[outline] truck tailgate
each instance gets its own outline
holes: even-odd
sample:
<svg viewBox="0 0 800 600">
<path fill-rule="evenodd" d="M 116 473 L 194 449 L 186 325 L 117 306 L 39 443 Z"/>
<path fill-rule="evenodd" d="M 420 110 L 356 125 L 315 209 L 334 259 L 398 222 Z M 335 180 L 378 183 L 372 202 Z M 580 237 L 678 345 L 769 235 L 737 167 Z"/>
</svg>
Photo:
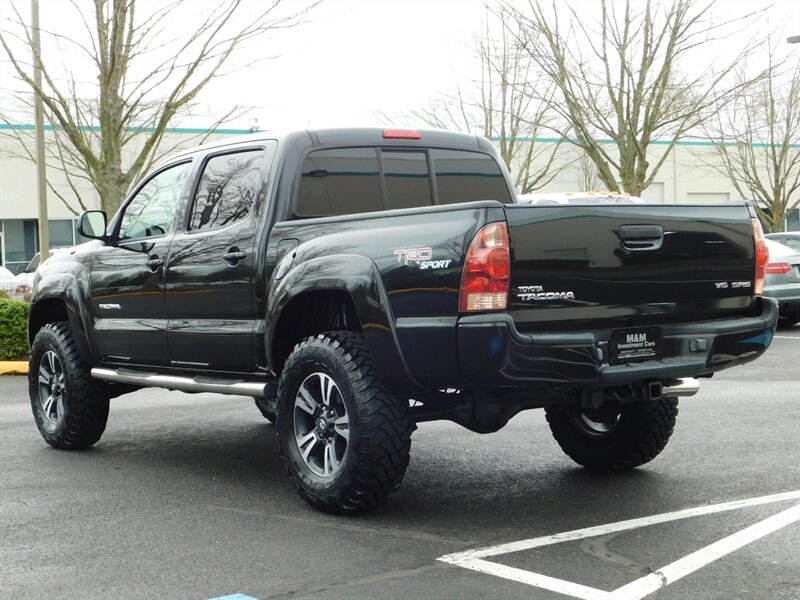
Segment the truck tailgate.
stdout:
<svg viewBox="0 0 800 600">
<path fill-rule="evenodd" d="M 755 256 L 751 218 L 746 204 L 719 206 L 636 205 L 615 205 L 509 206 L 505 208 L 511 247 L 511 282 L 509 311 L 520 331 L 583 330 L 590 321 L 592 328 L 642 326 L 673 322 L 685 322 L 745 314 L 752 305 Z"/>
</svg>

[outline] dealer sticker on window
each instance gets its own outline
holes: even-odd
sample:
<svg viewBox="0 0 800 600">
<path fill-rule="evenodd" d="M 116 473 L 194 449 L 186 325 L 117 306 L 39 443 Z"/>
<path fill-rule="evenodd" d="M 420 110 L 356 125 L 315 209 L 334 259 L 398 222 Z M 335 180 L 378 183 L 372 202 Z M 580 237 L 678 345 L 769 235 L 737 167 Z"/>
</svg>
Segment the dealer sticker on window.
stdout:
<svg viewBox="0 0 800 600">
<path fill-rule="evenodd" d="M 655 327 L 647 328 L 626 328 L 612 331 L 610 343 L 610 364 L 616 364 L 657 360 L 663 356 L 663 340 L 660 329 Z"/>
</svg>

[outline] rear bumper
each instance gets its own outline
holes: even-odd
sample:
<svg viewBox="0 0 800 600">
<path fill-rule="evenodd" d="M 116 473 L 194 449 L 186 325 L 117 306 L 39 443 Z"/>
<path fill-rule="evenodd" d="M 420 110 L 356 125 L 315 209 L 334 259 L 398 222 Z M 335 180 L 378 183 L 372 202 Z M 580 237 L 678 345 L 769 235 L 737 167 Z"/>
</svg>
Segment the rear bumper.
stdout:
<svg viewBox="0 0 800 600">
<path fill-rule="evenodd" d="M 459 365 L 464 380 L 476 386 L 532 386 L 539 385 L 590 388 L 615 386 L 643 380 L 666 380 L 707 374 L 755 360 L 765 351 L 771 342 L 778 315 L 777 301 L 766 298 L 758 301 L 760 312 L 757 316 L 661 326 L 666 351 L 663 359 L 632 364 L 610 365 L 608 354 L 610 330 L 570 333 L 525 334 L 518 331 L 511 317 L 506 314 L 489 314 L 463 317 L 459 320 L 457 339 Z"/>
</svg>

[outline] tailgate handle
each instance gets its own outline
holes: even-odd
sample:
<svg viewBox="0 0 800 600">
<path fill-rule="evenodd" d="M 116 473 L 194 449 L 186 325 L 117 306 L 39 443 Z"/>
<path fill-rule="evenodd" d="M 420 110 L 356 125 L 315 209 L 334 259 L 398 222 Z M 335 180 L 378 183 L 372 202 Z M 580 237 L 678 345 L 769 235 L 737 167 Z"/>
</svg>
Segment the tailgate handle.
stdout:
<svg viewBox="0 0 800 600">
<path fill-rule="evenodd" d="M 623 247 L 629 250 L 635 251 L 656 250 L 660 248 L 663 242 L 664 237 L 663 228 L 659 225 L 622 225 L 619 229 L 619 236 Z"/>
</svg>

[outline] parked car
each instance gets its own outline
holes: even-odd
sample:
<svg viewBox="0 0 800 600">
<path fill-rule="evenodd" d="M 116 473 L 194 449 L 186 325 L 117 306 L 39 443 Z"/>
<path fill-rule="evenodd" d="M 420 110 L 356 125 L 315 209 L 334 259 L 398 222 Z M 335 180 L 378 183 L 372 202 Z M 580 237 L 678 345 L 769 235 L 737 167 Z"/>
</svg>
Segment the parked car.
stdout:
<svg viewBox="0 0 800 600">
<path fill-rule="evenodd" d="M 800 253 L 800 232 L 781 232 L 779 233 L 772 233 L 764 235 L 767 238 L 794 249 L 796 252 Z"/>
<path fill-rule="evenodd" d="M 41 259 L 41 255 L 38 251 L 26 266 L 18 272 L 15 278 L 16 284 L 15 296 L 25 301 L 30 301 L 33 286 L 34 276 L 36 271 L 40 265 Z M 70 250 L 70 248 L 54 248 L 49 251 L 49 257 L 57 255 L 59 253 Z"/>
<path fill-rule="evenodd" d="M 15 292 L 17 286 L 15 280 L 15 276 L 11 271 L 4 267 L 0 266 L 0 291 L 5 292 L 10 297 L 16 299 Z"/>
<path fill-rule="evenodd" d="M 779 324 L 785 326 L 792 326 L 800 320 L 800 250 L 776 242 L 768 238 L 769 260 L 766 269 L 764 296 L 775 298 L 779 303 Z"/>
<path fill-rule="evenodd" d="M 644 200 L 640 198 L 626 193 L 610 192 L 598 192 L 588 191 L 586 192 L 550 192 L 523 194 L 518 195 L 518 202 L 522 204 L 551 205 L 555 205 L 560 204 L 564 205 L 573 204 L 580 205 L 603 204 L 647 204 Z"/>
</svg>

